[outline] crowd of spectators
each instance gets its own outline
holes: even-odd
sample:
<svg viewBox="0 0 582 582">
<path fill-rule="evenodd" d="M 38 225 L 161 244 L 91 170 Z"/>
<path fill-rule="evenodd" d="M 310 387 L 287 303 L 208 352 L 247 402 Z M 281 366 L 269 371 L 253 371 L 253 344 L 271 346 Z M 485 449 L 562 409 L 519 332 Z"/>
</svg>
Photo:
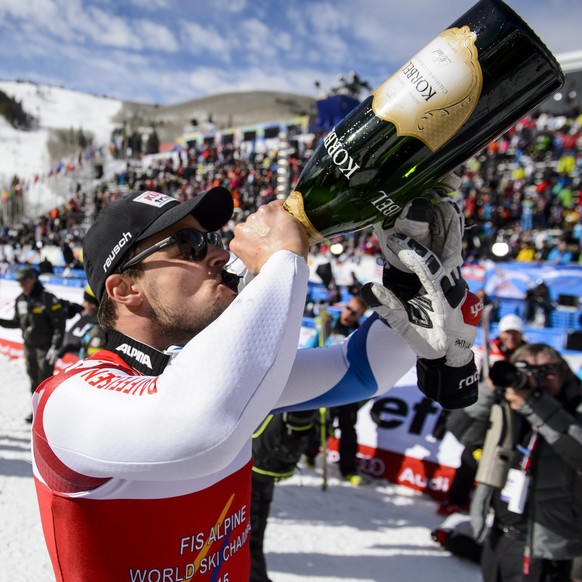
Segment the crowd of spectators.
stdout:
<svg viewBox="0 0 582 582">
<path fill-rule="evenodd" d="M 564 117 L 535 114 L 525 118 L 476 156 L 457 169 L 462 182 L 457 194 L 468 228 L 464 241 L 466 260 L 476 262 L 492 257 L 493 242 L 505 242 L 508 250 L 503 260 L 553 262 L 561 264 L 582 264 L 582 116 Z M 35 250 L 40 261 L 44 246 L 58 246 L 62 252 L 66 267 L 83 267 L 73 250 L 81 246 L 86 227 L 107 204 L 130 191 L 154 190 L 185 200 L 216 186 L 223 186 L 231 191 L 235 205 L 234 219 L 222 230 L 226 242 L 232 237 L 234 225 L 261 206 L 277 198 L 281 166 L 276 145 L 261 152 L 231 143 L 222 145 L 203 143 L 183 150 L 149 158 L 146 163 L 129 161 L 123 170 L 85 191 L 78 187 L 66 204 L 28 222 L 0 227 L 0 244 L 14 250 L 14 255 L 3 259 L 16 263 L 21 257 L 18 252 L 27 248 Z M 293 142 L 285 166 L 288 170 L 288 191 L 292 189 L 322 135 L 314 135 L 310 141 Z M 340 237 L 345 254 L 354 257 L 365 254 L 380 255 L 379 243 L 371 229 Z M 544 303 L 539 284 L 527 297 L 527 306 L 534 311 L 525 315 L 526 322 L 535 318 L 535 309 L 542 304 L 546 324 L 549 328 L 551 305 Z M 332 241 L 324 241 L 313 252 L 332 254 Z M 356 473 L 351 468 L 343 473 L 351 482 Z M 266 520 L 261 525 L 261 546 Z M 354 427 L 356 408 L 350 420 Z M 271 496 L 274 481 L 269 482 Z"/>
<path fill-rule="evenodd" d="M 546 261 L 558 263 L 582 262 L 580 251 L 582 232 L 582 117 L 552 116 L 539 112 L 523 119 L 460 169 L 463 181 L 460 190 L 467 224 L 470 228 L 466 240 L 468 257 L 479 259 L 490 256 L 492 242 L 505 242 L 508 246 L 508 252 L 504 260 L 532 261 Z"/>
<path fill-rule="evenodd" d="M 471 262 L 493 257 L 491 249 L 494 242 L 506 242 L 508 251 L 503 260 L 532 261 L 549 261 L 559 263 L 582 263 L 581 245 L 582 229 L 582 115 L 570 117 L 537 113 L 526 117 L 477 155 L 458 168 L 462 181 L 458 194 L 469 228 L 465 237 L 466 257 Z M 185 199 L 216 185 L 226 186 L 232 193 L 235 203 L 234 219 L 224 230 L 225 240 L 229 240 L 236 221 L 242 220 L 259 206 L 276 198 L 279 172 L 277 140 L 272 140 L 264 152 L 251 149 L 248 143 L 238 145 L 231 143 L 220 145 L 205 143 L 148 159 L 147 165 L 135 160 L 128 161 L 126 168 L 84 193 L 79 186 L 66 204 L 27 224 L 2 226 L 0 242 L 18 249 L 26 246 L 62 245 L 79 246 L 84 233 L 83 225 L 91 222 L 102 207 L 128 191 L 154 190 Z M 306 162 L 321 138 L 320 133 L 307 140 L 292 140 L 287 158 L 289 192 L 293 188 Z M 345 255 L 374 254 L 379 251 L 378 242 L 370 228 L 341 238 Z M 328 254 L 332 245 L 327 241 L 320 244 L 317 252 Z"/>
</svg>

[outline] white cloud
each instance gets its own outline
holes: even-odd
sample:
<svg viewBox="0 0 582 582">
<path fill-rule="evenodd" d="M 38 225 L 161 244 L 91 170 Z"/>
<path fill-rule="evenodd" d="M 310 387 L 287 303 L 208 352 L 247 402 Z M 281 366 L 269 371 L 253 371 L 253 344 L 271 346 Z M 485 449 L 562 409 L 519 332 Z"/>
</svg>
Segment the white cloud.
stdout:
<svg viewBox="0 0 582 582">
<path fill-rule="evenodd" d="M 231 48 L 227 39 L 222 31 L 217 30 L 210 26 L 203 26 L 195 22 L 182 22 L 180 36 L 182 49 L 188 53 L 196 55 L 213 54 L 224 61 L 230 60 L 230 56 Z"/>
<path fill-rule="evenodd" d="M 125 19 L 93 6 L 81 21 L 74 25 L 81 32 L 85 34 L 85 41 L 100 46 L 137 49 L 141 48 L 142 44 L 139 38 L 135 35 L 129 22 Z"/>
<path fill-rule="evenodd" d="M 195 95 L 212 94 L 216 92 L 224 92 L 230 81 L 232 81 L 230 72 L 216 68 L 204 67 L 198 67 L 195 71 L 188 74 L 189 86 Z"/>
<path fill-rule="evenodd" d="M 293 37 L 296 43 L 308 42 L 312 38 L 309 38 L 308 23 L 306 20 L 304 11 L 297 6 L 292 4 L 290 4 L 285 7 L 285 14 L 284 18 L 287 25 L 287 30 Z"/>
<path fill-rule="evenodd" d="M 325 2 L 326 3 L 313 3 L 308 5 L 304 12 L 305 17 L 309 22 L 310 27 L 319 35 L 324 35 L 338 32 L 348 27 L 350 22 L 349 12 L 344 11 L 341 6 Z M 319 40 L 324 42 L 325 38 L 319 38 Z"/>
<path fill-rule="evenodd" d="M 135 30 L 140 39 L 142 47 L 151 50 L 167 52 L 175 52 L 179 50 L 180 46 L 175 36 L 166 26 L 158 24 L 152 21 L 142 19 L 134 22 Z"/>
<path fill-rule="evenodd" d="M 246 8 L 248 4 L 246 0 L 214 0 L 213 5 L 220 11 L 228 12 L 233 13 L 239 13 L 243 12 Z"/>
<path fill-rule="evenodd" d="M 276 69 L 263 66 L 248 67 L 243 70 L 234 70 L 228 71 L 209 68 L 199 68 L 188 75 L 188 82 L 191 97 L 201 95 L 226 92 L 261 90 L 280 91 L 310 95 L 315 95 L 314 81 L 317 77 L 317 72 L 311 68 L 293 69 Z"/>
<path fill-rule="evenodd" d="M 237 41 L 239 56 L 243 61 L 247 61 L 252 65 L 266 65 L 279 57 L 276 44 L 273 37 L 276 36 L 277 32 L 269 28 L 265 23 L 253 18 L 241 22 L 238 31 L 239 37 Z"/>
<path fill-rule="evenodd" d="M 276 34 L 271 34 L 270 39 L 276 47 L 280 50 L 284 51 L 288 51 L 292 55 L 295 51 L 296 53 L 300 52 L 296 50 L 296 43 L 292 34 L 283 31 Z"/>
<path fill-rule="evenodd" d="M 18 19 L 23 19 L 48 23 L 52 19 L 59 15 L 59 11 L 58 4 L 51 0 L 32 0 L 25 2 L 18 0 L 3 0 L 0 4 L 0 15 L 4 21 L 7 17 L 12 17 Z"/>
<path fill-rule="evenodd" d="M 291 58 L 297 63 L 306 62 L 319 68 L 333 67 L 339 72 L 343 70 L 344 64 L 353 51 L 350 41 L 352 37 L 350 13 L 344 9 L 340 1 L 337 5 L 328 3 L 310 4 L 302 9 L 295 7 L 290 7 L 288 11 L 289 28 L 293 31 L 290 35 L 294 48 L 290 50 Z"/>
<path fill-rule="evenodd" d="M 355 71 L 375 87 L 471 6 L 464 0 L 415 0 L 411 2 L 388 0 L 298 0 L 278 3 L 268 0 L 216 0 L 211 3 L 193 0 L 0 0 L 0 51 L 11 58 L 0 59 L 0 78 L 26 78 L 53 82 L 82 90 L 99 91 L 125 98 L 138 92 L 141 100 L 153 102 L 177 102 L 182 94 L 185 99 L 238 88 L 281 89 L 311 93 L 315 79 L 326 89 L 335 84 L 336 75 Z M 569 0 L 506 0 L 528 21 L 553 52 L 580 51 L 579 24 L 582 20 L 582 3 Z"/>
<path fill-rule="evenodd" d="M 163 9 L 163 10 L 172 8 L 172 0 L 129 0 L 129 3 L 137 7 L 145 10 L 151 12 Z"/>
</svg>

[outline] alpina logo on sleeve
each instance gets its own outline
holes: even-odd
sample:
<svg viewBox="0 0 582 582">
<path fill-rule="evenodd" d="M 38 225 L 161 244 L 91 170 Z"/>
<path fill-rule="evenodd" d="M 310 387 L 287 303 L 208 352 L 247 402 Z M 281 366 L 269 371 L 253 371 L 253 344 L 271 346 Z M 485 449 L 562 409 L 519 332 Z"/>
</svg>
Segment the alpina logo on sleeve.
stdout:
<svg viewBox="0 0 582 582">
<path fill-rule="evenodd" d="M 167 204 L 171 202 L 177 202 L 177 200 L 170 196 L 156 192 L 150 191 L 146 191 L 134 199 L 134 202 L 136 202 L 153 206 L 160 208 Z"/>
</svg>

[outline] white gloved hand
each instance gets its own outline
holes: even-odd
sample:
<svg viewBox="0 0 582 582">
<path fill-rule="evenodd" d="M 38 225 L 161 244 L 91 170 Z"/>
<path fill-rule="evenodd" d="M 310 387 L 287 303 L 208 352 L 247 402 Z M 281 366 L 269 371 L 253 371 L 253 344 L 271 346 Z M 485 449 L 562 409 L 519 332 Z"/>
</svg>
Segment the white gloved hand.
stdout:
<svg viewBox="0 0 582 582">
<path fill-rule="evenodd" d="M 462 240 L 465 226 L 463 214 L 450 195 L 457 189 L 461 181 L 460 177 L 454 174 L 450 174 L 421 197 L 414 199 L 405 205 L 401 214 L 390 229 L 383 230 L 381 224 L 374 225 L 374 231 L 379 240 L 383 255 L 389 267 L 405 273 L 411 273 L 391 249 L 387 242 L 393 234 L 399 233 L 411 237 L 419 243 L 433 251 L 441 261 L 446 270 L 451 271 L 462 266 L 463 262 L 462 251 Z"/>
<path fill-rule="evenodd" d="M 436 400 L 445 408 L 456 408 L 470 405 L 477 399 L 477 375 L 472 349 L 483 305 L 476 296 L 468 292 L 466 282 L 461 278 L 459 267 L 449 272 L 433 252 L 409 237 L 399 234 L 395 234 L 385 241 L 388 248 L 412 274 L 418 277 L 421 289 L 415 294 L 404 297 L 396 286 L 390 288 L 376 283 L 369 283 L 362 288 L 362 296 L 369 306 L 397 332 L 409 345 L 419 358 L 417 367 L 419 378 L 419 388 L 428 396 Z"/>
<path fill-rule="evenodd" d="M 45 360 L 50 364 L 53 365 L 57 359 L 58 349 L 56 346 L 52 345 L 48 350 L 45 356 Z"/>
<path fill-rule="evenodd" d="M 396 331 L 400 334 L 418 356 L 417 367 L 419 388 L 428 396 L 439 402 L 445 408 L 456 408 L 468 406 L 476 401 L 478 376 L 471 348 L 475 340 L 483 304 L 468 289 L 461 275 L 464 220 L 462 212 L 450 196 L 460 183 L 460 179 L 452 173 L 429 192 L 407 204 L 391 229 L 383 230 L 379 224 L 374 227 L 380 242 L 385 261 L 382 285 L 369 283 L 362 291 L 362 295 L 369 305 Z"/>
<path fill-rule="evenodd" d="M 409 237 L 395 234 L 385 242 L 390 249 L 407 268 L 418 277 L 423 289 L 415 296 L 407 300 L 398 296 L 396 292 L 376 283 L 369 284 L 368 290 L 372 295 L 367 294 L 365 298 L 369 305 L 403 337 L 419 357 L 432 360 L 445 357 L 447 365 L 456 367 L 465 365 L 472 360 L 473 354 L 471 348 L 476 338 L 477 332 L 475 318 L 481 311 L 478 298 L 470 299 L 475 306 L 466 322 L 463 307 L 468 293 L 465 281 L 455 271 L 449 274 L 435 254 Z"/>
</svg>

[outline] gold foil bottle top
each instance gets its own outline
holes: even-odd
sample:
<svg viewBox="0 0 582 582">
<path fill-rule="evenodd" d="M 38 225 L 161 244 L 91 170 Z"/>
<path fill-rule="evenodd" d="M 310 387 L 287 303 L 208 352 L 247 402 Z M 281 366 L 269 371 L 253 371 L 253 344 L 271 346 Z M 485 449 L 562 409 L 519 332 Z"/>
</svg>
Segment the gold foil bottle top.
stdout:
<svg viewBox="0 0 582 582">
<path fill-rule="evenodd" d="M 302 194 L 293 190 L 284 203 L 284 208 L 291 214 L 301 223 L 309 238 L 311 244 L 322 242 L 324 238 L 313 225 L 305 212 Z"/>
<path fill-rule="evenodd" d="M 436 151 L 452 138 L 473 112 L 479 100 L 483 83 L 482 72 L 475 43 L 476 35 L 466 26 L 459 28 L 451 28 L 444 31 L 374 91 L 372 109 L 378 117 L 394 124 L 398 135 L 415 137 L 427 145 L 432 151 Z"/>
</svg>

